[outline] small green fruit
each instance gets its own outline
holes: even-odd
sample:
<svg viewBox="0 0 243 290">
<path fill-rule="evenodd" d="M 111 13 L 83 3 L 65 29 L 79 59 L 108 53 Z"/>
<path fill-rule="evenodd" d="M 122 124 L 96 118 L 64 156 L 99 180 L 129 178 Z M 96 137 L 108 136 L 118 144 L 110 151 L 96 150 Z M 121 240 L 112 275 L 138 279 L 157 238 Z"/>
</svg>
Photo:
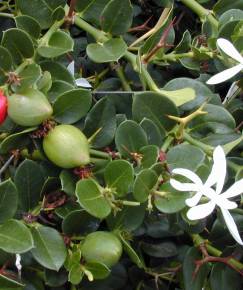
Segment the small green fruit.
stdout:
<svg viewBox="0 0 243 290">
<path fill-rule="evenodd" d="M 65 168 L 71 168 L 83 166 L 90 162 L 89 145 L 88 141 L 84 134 L 77 128 L 71 125 L 58 125 L 48 133 L 47 137 L 44 137 L 43 144 L 43 148 L 45 153 L 50 160 L 55 164 L 60 167 Z"/>
<path fill-rule="evenodd" d="M 47 119 L 52 115 L 53 111 L 52 107 L 43 93 L 34 89 L 30 88 L 20 93 L 11 95 L 8 99 L 8 114 L 11 119 L 17 124 L 23 126 L 35 126 L 40 124 Z"/>
<path fill-rule="evenodd" d="M 81 247 L 81 252 L 86 262 L 97 262 L 105 264 L 109 268 L 116 264 L 119 260 L 122 254 L 122 245 L 120 241 L 113 233 L 102 231 L 97 231 L 86 236 L 85 240 Z"/>
</svg>

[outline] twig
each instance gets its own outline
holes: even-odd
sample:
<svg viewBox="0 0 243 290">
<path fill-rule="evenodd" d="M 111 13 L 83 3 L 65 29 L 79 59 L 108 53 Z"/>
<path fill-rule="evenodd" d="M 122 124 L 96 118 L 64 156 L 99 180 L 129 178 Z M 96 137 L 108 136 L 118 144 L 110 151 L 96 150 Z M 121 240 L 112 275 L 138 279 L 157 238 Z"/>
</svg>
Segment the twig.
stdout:
<svg viewBox="0 0 243 290">
<path fill-rule="evenodd" d="M 0 170 L 0 183 L 1 181 L 1 177 L 2 173 L 6 170 L 14 158 L 15 157 L 14 154 L 12 155 L 11 156 L 2 167 Z"/>
<path fill-rule="evenodd" d="M 151 20 L 153 16 L 150 16 L 149 19 L 148 19 L 141 25 L 134 27 L 131 28 L 127 31 L 130 32 L 135 32 L 139 31 L 150 30 L 150 27 L 147 26 L 148 22 Z"/>
<path fill-rule="evenodd" d="M 173 27 L 174 26 L 176 17 L 174 17 L 174 18 L 170 23 L 163 33 L 159 41 L 155 47 L 143 58 L 143 63 L 146 64 L 147 64 L 152 57 L 157 53 L 157 51 L 163 47 L 164 47 L 168 46 L 166 42 L 167 39 L 170 31 Z"/>
</svg>

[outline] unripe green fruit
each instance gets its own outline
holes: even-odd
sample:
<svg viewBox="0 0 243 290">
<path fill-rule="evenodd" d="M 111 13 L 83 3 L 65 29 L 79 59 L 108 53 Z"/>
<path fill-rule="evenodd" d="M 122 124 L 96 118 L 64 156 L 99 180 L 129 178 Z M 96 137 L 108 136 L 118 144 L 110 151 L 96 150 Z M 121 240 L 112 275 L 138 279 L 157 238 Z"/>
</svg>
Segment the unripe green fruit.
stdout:
<svg viewBox="0 0 243 290">
<path fill-rule="evenodd" d="M 18 94 L 11 95 L 8 99 L 8 114 L 11 119 L 17 124 L 23 126 L 35 126 L 40 124 L 47 119 L 52 115 L 53 111 L 52 107 L 43 93 L 34 89 L 30 88 Z"/>
<path fill-rule="evenodd" d="M 122 254 L 122 245 L 120 241 L 113 233 L 102 231 L 97 231 L 86 236 L 85 240 L 81 247 L 81 251 L 82 255 L 86 262 L 97 262 L 105 264 L 109 268 L 116 264 L 119 260 Z"/>
<path fill-rule="evenodd" d="M 48 135 L 44 137 L 43 144 L 43 148 L 45 153 L 50 160 L 55 164 L 60 167 L 65 168 L 71 168 L 83 166 L 90 162 L 89 145 L 88 141 L 84 134 L 77 128 L 71 125 L 58 125 L 48 133 Z"/>
</svg>

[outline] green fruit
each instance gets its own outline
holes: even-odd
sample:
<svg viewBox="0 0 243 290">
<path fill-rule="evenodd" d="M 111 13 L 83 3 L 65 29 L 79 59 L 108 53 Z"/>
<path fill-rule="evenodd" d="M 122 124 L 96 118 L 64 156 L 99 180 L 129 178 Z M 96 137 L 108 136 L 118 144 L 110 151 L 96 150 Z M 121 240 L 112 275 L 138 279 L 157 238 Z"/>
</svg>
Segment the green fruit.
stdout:
<svg viewBox="0 0 243 290">
<path fill-rule="evenodd" d="M 122 254 L 122 245 L 120 241 L 113 233 L 102 231 L 97 231 L 86 236 L 84 242 L 81 247 L 81 252 L 86 262 L 97 262 L 105 264 L 109 268 L 116 264 L 119 260 Z"/>
<path fill-rule="evenodd" d="M 8 99 L 8 114 L 11 119 L 17 124 L 23 126 L 35 126 L 40 124 L 47 119 L 52 115 L 53 111 L 52 107 L 43 93 L 34 89 L 30 88 L 18 94 L 11 95 Z"/>
<path fill-rule="evenodd" d="M 90 162 L 89 145 L 88 141 L 84 134 L 77 128 L 71 125 L 58 125 L 48 133 L 47 137 L 44 137 L 43 144 L 43 148 L 45 153 L 50 160 L 55 164 L 60 167 L 65 168 L 71 168 L 83 166 Z"/>
</svg>

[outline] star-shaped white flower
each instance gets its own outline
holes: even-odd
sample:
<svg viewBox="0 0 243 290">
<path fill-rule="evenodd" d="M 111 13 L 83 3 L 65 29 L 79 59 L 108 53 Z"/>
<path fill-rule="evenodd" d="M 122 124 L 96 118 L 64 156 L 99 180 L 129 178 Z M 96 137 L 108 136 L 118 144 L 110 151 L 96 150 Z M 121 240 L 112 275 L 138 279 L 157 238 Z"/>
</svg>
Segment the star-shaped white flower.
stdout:
<svg viewBox="0 0 243 290">
<path fill-rule="evenodd" d="M 191 220 L 195 220 L 204 218 L 212 213 L 216 206 L 220 208 L 226 224 L 233 237 L 239 244 L 243 245 L 243 244 L 236 225 L 229 211 L 231 209 L 237 208 L 237 203 L 227 199 L 234 197 L 243 193 L 243 179 L 236 182 L 226 191 L 222 192 L 226 175 L 226 158 L 222 146 L 217 146 L 213 153 L 213 164 L 212 169 L 205 183 L 203 183 L 199 176 L 190 170 L 181 168 L 177 168 L 172 171 L 172 173 L 181 175 L 192 181 L 192 183 L 183 183 L 173 179 L 170 180 L 170 184 L 176 189 L 180 191 L 186 191 L 195 192 L 194 196 L 186 200 L 186 203 L 190 208 L 187 213 L 187 217 Z M 203 196 L 207 197 L 210 200 L 206 203 L 198 204 Z M 211 187 L 215 185 L 215 189 Z"/>
<path fill-rule="evenodd" d="M 217 43 L 218 47 L 226 54 L 230 57 L 234 59 L 238 64 L 215 75 L 208 80 L 207 83 L 211 85 L 220 83 L 225 81 L 231 78 L 241 71 L 243 68 L 243 58 L 231 42 L 226 39 L 220 38 L 217 41 Z"/>
</svg>

